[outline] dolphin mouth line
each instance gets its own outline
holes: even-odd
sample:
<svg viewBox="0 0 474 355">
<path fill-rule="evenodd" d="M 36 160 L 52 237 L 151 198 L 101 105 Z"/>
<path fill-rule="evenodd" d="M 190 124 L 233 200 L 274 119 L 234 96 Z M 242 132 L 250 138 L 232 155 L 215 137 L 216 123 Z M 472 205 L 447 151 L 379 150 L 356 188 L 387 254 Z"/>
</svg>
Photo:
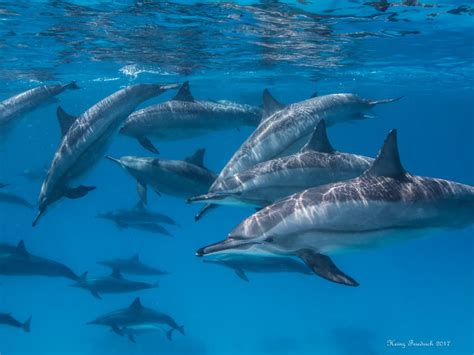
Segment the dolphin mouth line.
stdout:
<svg viewBox="0 0 474 355">
<path fill-rule="evenodd" d="M 119 159 L 113 157 L 109 155 L 107 155 L 106 158 L 107 159 L 112 161 L 120 165 L 122 165 Z"/>
</svg>

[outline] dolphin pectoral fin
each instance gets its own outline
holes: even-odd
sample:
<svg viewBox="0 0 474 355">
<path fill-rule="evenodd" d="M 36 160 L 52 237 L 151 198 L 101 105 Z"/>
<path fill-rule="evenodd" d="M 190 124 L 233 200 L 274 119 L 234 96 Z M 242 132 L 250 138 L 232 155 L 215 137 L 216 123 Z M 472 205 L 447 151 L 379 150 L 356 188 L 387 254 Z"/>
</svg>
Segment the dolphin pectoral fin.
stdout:
<svg viewBox="0 0 474 355">
<path fill-rule="evenodd" d="M 112 325 L 111 327 L 112 331 L 118 335 L 123 336 L 124 334 L 122 330 L 123 329 L 121 329 L 117 326 L 116 325 Z"/>
<path fill-rule="evenodd" d="M 129 340 L 133 343 L 137 343 L 136 342 L 135 338 L 133 334 L 129 334 L 128 336 Z"/>
<path fill-rule="evenodd" d="M 235 274 L 241 279 L 247 282 L 249 282 L 249 280 L 247 276 L 244 271 L 245 270 L 243 270 L 239 268 L 238 269 L 234 269 Z"/>
<path fill-rule="evenodd" d="M 96 298 L 100 300 L 102 300 L 102 298 L 99 293 L 95 290 L 90 290 L 91 294 Z"/>
<path fill-rule="evenodd" d="M 216 208 L 220 206 L 216 204 L 206 204 L 195 216 L 195 221 L 199 221 L 204 215 L 205 214 L 211 210 Z"/>
<path fill-rule="evenodd" d="M 329 257 L 325 255 L 317 253 L 309 249 L 301 249 L 297 254 L 314 273 L 319 276 L 333 282 L 343 284 L 349 286 L 357 286 L 360 284 L 337 268 L 337 267 Z"/>
<path fill-rule="evenodd" d="M 138 138 L 138 142 L 147 150 L 153 153 L 158 154 L 159 154 L 159 151 L 148 138 L 143 136 Z"/>
<path fill-rule="evenodd" d="M 89 192 L 96 189 L 96 187 L 94 186 L 87 186 L 81 185 L 75 188 L 67 188 L 64 192 L 64 196 L 70 199 L 77 199 L 83 197 L 89 193 L 87 192 Z"/>
<path fill-rule="evenodd" d="M 172 341 L 172 335 L 175 329 L 173 328 L 172 328 L 166 332 L 166 336 L 169 341 Z"/>
<path fill-rule="evenodd" d="M 140 200 L 145 206 L 147 203 L 147 188 L 146 184 L 140 183 L 142 182 L 137 181 L 137 191 L 140 198 Z"/>
</svg>

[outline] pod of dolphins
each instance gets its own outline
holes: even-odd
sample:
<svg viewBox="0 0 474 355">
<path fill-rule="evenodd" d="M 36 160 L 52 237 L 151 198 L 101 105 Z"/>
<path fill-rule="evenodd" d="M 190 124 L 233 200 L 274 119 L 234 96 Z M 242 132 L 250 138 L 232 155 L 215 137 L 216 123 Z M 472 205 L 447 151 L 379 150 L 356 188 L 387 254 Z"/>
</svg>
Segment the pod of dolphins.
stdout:
<svg viewBox="0 0 474 355">
<path fill-rule="evenodd" d="M 263 108 L 227 101 L 199 101 L 191 94 L 189 83 L 180 84 L 139 84 L 126 87 L 101 100 L 77 117 L 58 107 L 57 113 L 62 139 L 46 172 L 39 196 L 37 214 L 33 221 L 35 227 L 51 206 L 64 198 L 73 199 L 83 198 L 96 187 L 79 184 L 81 179 L 105 158 L 122 168 L 136 181 L 139 202 L 132 208 L 98 213 L 96 217 L 113 223 L 120 229 L 128 228 L 172 237 L 167 228 L 180 227 L 171 217 L 147 209 L 149 188 L 159 196 L 166 195 L 205 205 L 195 218 L 199 220 L 208 212 L 221 205 L 253 206 L 257 211 L 237 225 L 224 240 L 200 248 L 195 254 L 209 264 L 216 264 L 233 270 L 240 279 L 249 281 L 247 273 L 289 272 L 310 275 L 315 274 L 327 280 L 347 286 L 359 286 L 356 280 L 338 268 L 332 257 L 339 254 L 373 248 L 418 237 L 438 230 L 464 228 L 474 222 L 474 187 L 450 181 L 414 175 L 405 170 L 399 155 L 396 129 L 389 132 L 377 156 L 373 158 L 339 151 L 332 146 L 326 128 L 342 122 L 365 119 L 374 106 L 396 102 L 401 98 L 372 100 L 345 93 L 317 96 L 288 105 L 281 104 L 265 89 L 263 93 Z M 150 276 L 167 275 L 166 271 L 142 263 L 138 255 L 98 262 L 112 270 L 109 275 L 89 277 L 86 271 L 80 276 L 61 263 L 30 254 L 22 241 L 18 245 L 0 244 L 0 275 L 65 277 L 74 281 L 72 286 L 86 290 L 100 300 L 104 294 L 133 292 L 159 287 L 157 282 L 150 283 L 128 279 L 123 274 Z M 159 154 L 156 142 L 193 138 L 214 132 L 242 127 L 257 127 L 217 175 L 206 167 L 204 163 L 205 148 L 182 160 L 132 156 L 114 157 L 105 154 L 116 132 L 135 139 L 150 153 Z M 107 313 L 88 323 L 105 326 L 134 342 L 137 334 L 162 331 L 170 341 L 175 330 L 184 335 L 184 328 L 168 315 L 143 306 L 138 296 L 128 307 Z M 0 103 L 0 133 L 4 138 L 12 126 L 27 113 L 48 102 L 66 89 L 80 89 L 74 81 L 66 85 L 40 86 L 8 99 Z M 172 89 L 179 89 L 171 100 L 136 111 L 137 107 L 145 101 Z M 0 183 L 0 202 L 35 208 L 21 197 L 3 191 L 8 183 Z M 31 317 L 23 324 L 7 313 L 0 313 L 0 323 L 30 331 Z M 42 170 L 30 176 L 43 176 Z"/>
</svg>

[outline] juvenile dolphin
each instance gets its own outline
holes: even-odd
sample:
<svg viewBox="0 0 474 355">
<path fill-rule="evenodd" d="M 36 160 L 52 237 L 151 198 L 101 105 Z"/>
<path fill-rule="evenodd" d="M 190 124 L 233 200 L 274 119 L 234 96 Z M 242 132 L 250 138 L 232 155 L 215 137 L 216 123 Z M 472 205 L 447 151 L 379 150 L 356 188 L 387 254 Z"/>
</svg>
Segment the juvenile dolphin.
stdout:
<svg viewBox="0 0 474 355">
<path fill-rule="evenodd" d="M 32 318 L 31 316 L 23 323 L 19 321 L 12 317 L 10 313 L 4 313 L 0 312 L 0 324 L 6 325 L 14 327 L 20 328 L 24 331 L 29 333 L 30 331 L 31 320 Z"/>
<path fill-rule="evenodd" d="M 44 104 L 51 103 L 53 98 L 67 89 L 79 89 L 79 88 L 74 81 L 65 85 L 50 85 L 40 86 L 26 91 L 0 102 L 0 136 L 5 135 L 18 118 Z"/>
<path fill-rule="evenodd" d="M 359 285 L 355 280 L 338 269 L 328 255 L 361 250 L 407 240 L 435 230 L 464 228 L 474 222 L 474 187 L 450 181 L 413 175 L 405 171 L 400 161 L 395 129 L 388 135 L 376 159 L 369 169 L 357 178 L 343 182 L 334 183 L 313 188 L 294 194 L 263 209 L 245 220 L 234 229 L 224 241 L 202 248 L 196 252 L 198 256 L 222 253 L 263 254 L 293 256 L 299 257 L 318 275 L 331 281 L 352 286 Z"/>
<path fill-rule="evenodd" d="M 120 335 L 124 335 L 123 329 L 130 327 L 158 327 L 161 325 L 166 325 L 172 329 L 179 331 L 180 333 L 184 335 L 184 327 L 177 324 L 173 318 L 168 315 L 143 306 L 138 296 L 129 307 L 111 312 L 99 317 L 96 319 L 87 323 L 88 324 L 102 325 L 110 327 L 113 331 Z"/>
<path fill-rule="evenodd" d="M 201 202 L 226 205 L 250 205 L 261 207 L 268 205 L 282 198 L 311 187 L 354 178 L 359 176 L 370 167 L 374 159 L 363 156 L 335 151 L 327 137 L 325 121 L 321 120 L 318 125 L 310 140 L 299 153 L 292 155 L 274 159 L 258 164 L 248 170 L 231 176 L 222 180 L 220 184 L 208 194 L 190 198 L 188 202 Z"/>
<path fill-rule="evenodd" d="M 283 156 L 292 154 L 300 149 L 309 139 L 319 122 L 324 119 L 328 125 L 354 120 L 364 119 L 364 112 L 379 104 L 394 102 L 399 99 L 375 100 L 368 100 L 352 94 L 330 94 L 332 95 L 319 96 L 289 105 L 282 109 L 278 108 L 275 113 L 265 119 L 235 153 L 223 169 L 211 188 L 211 192 L 221 183 L 223 179 L 248 169 L 259 163 Z M 264 106 L 270 96 L 267 91 L 267 100 L 264 96 Z"/>
<path fill-rule="evenodd" d="M 112 269 L 119 269 L 123 273 L 139 275 L 149 275 L 147 276 L 156 275 L 167 275 L 168 272 L 159 269 L 145 264 L 141 262 L 138 254 L 136 254 L 130 258 L 119 258 L 108 260 L 98 262 L 98 264 L 104 265 Z"/>
<path fill-rule="evenodd" d="M 126 293 L 149 289 L 158 287 L 158 283 L 149 283 L 124 279 L 119 269 L 114 269 L 110 276 L 95 278 L 87 278 L 88 272 L 84 272 L 79 278 L 76 283 L 71 286 L 81 288 L 89 291 L 95 297 L 102 300 L 101 294 L 112 293 Z"/>
<path fill-rule="evenodd" d="M 35 208 L 32 204 L 22 197 L 18 196 L 17 195 L 5 192 L 0 192 L 0 203 L 3 203 L 17 205 L 25 207 L 31 209 Z"/>
<path fill-rule="evenodd" d="M 108 156 L 106 157 L 123 168 L 137 180 L 137 190 L 142 202 L 147 204 L 147 186 L 149 185 L 158 195 L 165 194 L 186 199 L 190 197 L 202 194 L 208 191 L 217 175 L 205 167 L 203 163 L 205 149 L 199 149 L 193 155 L 182 160 L 170 160 L 130 156 L 125 156 L 118 159 Z"/>
<path fill-rule="evenodd" d="M 259 108 L 227 101 L 201 101 L 195 100 L 190 91 L 188 82 L 185 82 L 172 100 L 137 111 L 131 114 L 121 129 L 120 133 L 137 139 L 144 148 L 154 153 L 159 153 L 148 137 L 153 137 L 160 141 L 169 141 L 197 137 L 212 132 L 230 129 L 237 129 L 242 126 L 257 126 L 261 119 L 263 111 Z"/>
<path fill-rule="evenodd" d="M 80 115 L 77 119 L 67 114 L 59 107 L 58 113 L 63 139 L 55 155 L 42 186 L 39 198 L 39 212 L 33 223 L 33 227 L 37 224 L 39 219 L 45 212 L 48 206 L 64 197 L 75 199 L 82 197 L 95 188 L 81 185 L 74 188 L 70 187 L 71 183 L 89 171 L 102 157 L 107 148 L 111 137 L 125 119 L 139 104 L 168 90 L 178 86 L 174 84 L 166 85 L 156 84 L 137 84 L 122 89 L 102 100 Z"/>
<path fill-rule="evenodd" d="M 304 274 L 308 275 L 312 274 L 311 270 L 303 263 L 290 257 L 260 256 L 247 255 L 231 254 L 224 255 L 215 259 L 203 260 L 205 262 L 224 266 L 233 270 L 238 277 L 247 282 L 250 282 L 245 272 L 264 273 L 283 273 L 287 272 Z"/>
<path fill-rule="evenodd" d="M 61 277 L 77 280 L 77 275 L 70 269 L 64 265 L 58 262 L 31 254 L 26 249 L 23 241 L 20 241 L 16 247 L 9 244 L 0 243 L 0 275 L 17 276 L 38 276 Z"/>
<path fill-rule="evenodd" d="M 109 220 L 115 222 L 119 227 L 128 225 L 126 224 L 143 223 L 160 223 L 177 226 L 177 223 L 172 219 L 166 215 L 159 213 L 154 212 L 146 209 L 142 202 L 139 202 L 134 208 L 128 209 L 120 209 L 99 214 L 95 217 Z"/>
</svg>

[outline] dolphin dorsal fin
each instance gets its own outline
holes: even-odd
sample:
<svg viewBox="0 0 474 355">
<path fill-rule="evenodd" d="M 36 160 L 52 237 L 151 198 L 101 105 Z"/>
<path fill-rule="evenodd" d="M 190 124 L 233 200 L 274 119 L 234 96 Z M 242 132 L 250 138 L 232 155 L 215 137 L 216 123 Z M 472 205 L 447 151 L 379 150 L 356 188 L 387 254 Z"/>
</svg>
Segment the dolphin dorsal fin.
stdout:
<svg viewBox="0 0 474 355">
<path fill-rule="evenodd" d="M 140 260 L 139 255 L 138 253 L 132 256 L 132 260 L 138 262 Z"/>
<path fill-rule="evenodd" d="M 310 139 L 306 145 L 302 148 L 302 152 L 311 151 L 326 153 L 330 154 L 335 152 L 334 148 L 333 148 L 328 139 L 325 120 L 321 120 L 318 124 Z"/>
<path fill-rule="evenodd" d="M 192 164 L 199 166 L 204 168 L 203 159 L 204 161 L 205 150 L 206 149 L 202 148 L 197 150 L 190 156 L 185 158 L 184 160 L 189 163 Z"/>
<path fill-rule="evenodd" d="M 175 96 L 172 99 L 172 101 L 182 101 L 193 102 L 195 101 L 190 91 L 189 85 L 189 81 L 185 81 L 182 85 Z"/>
<path fill-rule="evenodd" d="M 285 105 L 276 100 L 271 94 L 268 89 L 265 89 L 263 93 L 263 119 L 264 119 L 272 115 L 276 112 L 281 110 L 286 107 L 285 106 Z"/>
<path fill-rule="evenodd" d="M 123 277 L 121 273 L 119 268 L 114 268 L 112 271 L 112 272 L 110 276 L 117 279 L 122 279 Z"/>
<path fill-rule="evenodd" d="M 88 271 L 86 271 L 82 273 L 79 278 L 81 280 L 79 281 L 85 282 L 87 279 Z"/>
<path fill-rule="evenodd" d="M 69 114 L 64 111 L 61 106 L 58 106 L 57 110 L 57 114 L 58 120 L 60 127 L 62 137 L 63 136 L 67 133 L 69 129 L 76 119 L 78 117 Z"/>
<path fill-rule="evenodd" d="M 144 307 L 142 305 L 140 299 L 140 298 L 141 297 L 137 297 L 132 303 L 129 307 L 130 309 L 134 310 L 138 310 Z"/>
<path fill-rule="evenodd" d="M 19 252 L 23 254 L 28 254 L 28 251 L 26 249 L 25 244 L 23 240 L 22 240 L 18 243 L 17 248 L 18 252 Z"/>
<path fill-rule="evenodd" d="M 389 133 L 386 138 L 382 147 L 379 152 L 377 157 L 370 167 L 363 175 L 368 176 L 380 176 L 396 178 L 402 178 L 405 176 L 406 172 L 404 168 L 401 163 L 399 153 L 397 141 L 397 130 L 393 128 Z"/>
</svg>

